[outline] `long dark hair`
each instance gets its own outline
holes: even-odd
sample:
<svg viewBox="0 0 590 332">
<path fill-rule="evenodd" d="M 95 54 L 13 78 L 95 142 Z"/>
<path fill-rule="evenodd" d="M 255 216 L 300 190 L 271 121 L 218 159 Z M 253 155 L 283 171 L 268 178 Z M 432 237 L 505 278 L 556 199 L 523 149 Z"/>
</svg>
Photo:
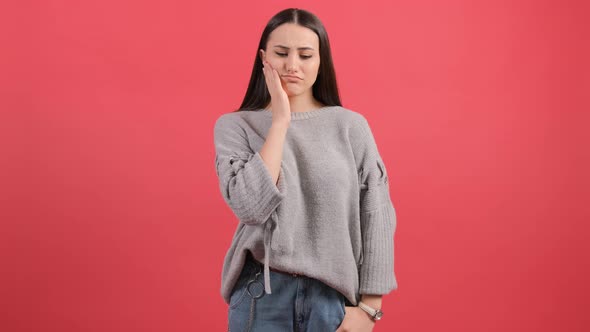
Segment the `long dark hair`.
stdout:
<svg viewBox="0 0 590 332">
<path fill-rule="evenodd" d="M 320 64 L 317 77 L 312 87 L 313 95 L 317 100 L 328 106 L 342 106 L 339 95 L 328 35 L 321 21 L 315 15 L 308 11 L 297 8 L 289 8 L 279 12 L 270 19 L 263 32 L 257 49 L 253 68 L 249 84 L 244 98 L 240 107 L 237 111 L 248 111 L 262 109 L 272 100 L 267 88 L 264 75 L 262 71 L 263 65 L 262 61 L 259 56 L 260 49 L 266 50 L 266 46 L 270 33 L 279 26 L 285 23 L 293 23 L 310 29 L 316 33 L 319 38 L 319 44 Z"/>
</svg>

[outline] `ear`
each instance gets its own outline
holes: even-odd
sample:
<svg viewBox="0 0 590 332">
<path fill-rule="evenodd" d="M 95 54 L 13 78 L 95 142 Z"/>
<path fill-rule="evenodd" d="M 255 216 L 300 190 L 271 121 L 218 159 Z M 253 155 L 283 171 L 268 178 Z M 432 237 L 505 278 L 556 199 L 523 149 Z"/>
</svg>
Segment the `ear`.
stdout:
<svg viewBox="0 0 590 332">
<path fill-rule="evenodd" d="M 261 61 L 264 61 L 265 59 L 265 51 L 262 49 L 261 48 L 259 53 L 260 55 Z"/>
</svg>

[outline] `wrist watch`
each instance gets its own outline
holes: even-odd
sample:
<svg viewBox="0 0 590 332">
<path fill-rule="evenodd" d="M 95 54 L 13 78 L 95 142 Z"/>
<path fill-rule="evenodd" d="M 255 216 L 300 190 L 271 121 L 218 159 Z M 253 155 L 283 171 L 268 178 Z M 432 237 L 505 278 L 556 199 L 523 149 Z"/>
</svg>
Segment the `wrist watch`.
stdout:
<svg viewBox="0 0 590 332">
<path fill-rule="evenodd" d="M 374 321 L 377 321 L 381 319 L 383 315 L 383 312 L 379 309 L 375 309 L 370 307 L 364 303 L 359 301 L 358 305 L 361 309 L 369 314 Z"/>
</svg>

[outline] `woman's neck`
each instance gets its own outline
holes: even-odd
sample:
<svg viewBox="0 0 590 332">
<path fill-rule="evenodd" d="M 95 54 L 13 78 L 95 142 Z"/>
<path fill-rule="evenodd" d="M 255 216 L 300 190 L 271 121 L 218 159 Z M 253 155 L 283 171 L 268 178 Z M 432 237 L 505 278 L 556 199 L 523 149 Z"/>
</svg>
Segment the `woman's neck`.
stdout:
<svg viewBox="0 0 590 332">
<path fill-rule="evenodd" d="M 322 103 L 318 101 L 314 98 L 308 99 L 310 98 L 300 98 L 303 96 L 295 96 L 289 98 L 290 106 L 290 112 L 305 112 L 310 111 L 326 106 Z M 265 108 L 270 110 L 272 103 L 269 103 Z"/>
</svg>

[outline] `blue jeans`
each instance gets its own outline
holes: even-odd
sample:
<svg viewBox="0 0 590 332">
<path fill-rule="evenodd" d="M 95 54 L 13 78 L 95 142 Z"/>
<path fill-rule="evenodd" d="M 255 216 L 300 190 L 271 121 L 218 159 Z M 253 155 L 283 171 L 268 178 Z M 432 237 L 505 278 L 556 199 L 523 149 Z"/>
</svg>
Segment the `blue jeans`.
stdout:
<svg viewBox="0 0 590 332">
<path fill-rule="evenodd" d="M 346 301 L 344 296 L 338 291 L 315 279 L 300 275 L 296 276 L 271 270 L 270 275 L 272 294 L 265 294 L 264 289 L 263 266 L 248 254 L 248 259 L 232 292 L 228 312 L 228 332 L 274 332 L 293 331 L 300 332 L 307 331 L 312 332 L 319 331 L 326 332 L 335 331 L 344 319 Z"/>
</svg>

